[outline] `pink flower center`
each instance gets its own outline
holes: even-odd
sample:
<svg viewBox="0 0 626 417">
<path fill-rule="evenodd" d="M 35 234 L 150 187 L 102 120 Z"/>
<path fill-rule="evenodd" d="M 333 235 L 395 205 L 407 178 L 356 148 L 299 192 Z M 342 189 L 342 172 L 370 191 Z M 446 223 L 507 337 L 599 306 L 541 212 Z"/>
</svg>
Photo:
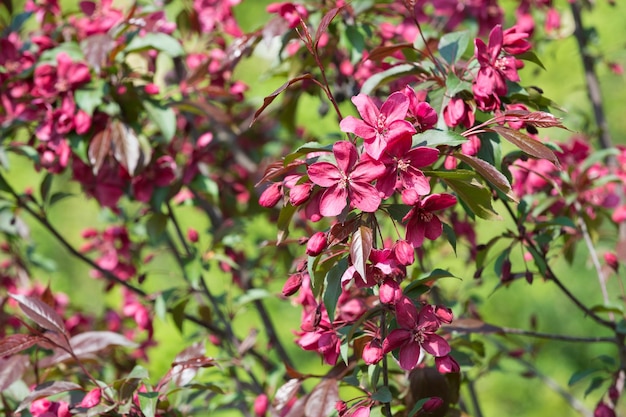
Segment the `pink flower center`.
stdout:
<svg viewBox="0 0 626 417">
<path fill-rule="evenodd" d="M 397 162 L 397 169 L 400 171 L 406 172 L 410 165 L 408 162 L 402 159 L 398 159 Z"/>
<path fill-rule="evenodd" d="M 427 223 L 433 220 L 434 214 L 430 212 L 426 211 L 420 210 L 418 216 L 419 220 L 422 222 Z"/>
<path fill-rule="evenodd" d="M 412 338 L 413 342 L 415 342 L 421 345 L 424 341 L 424 335 L 422 329 L 417 329 L 412 331 Z"/>
<path fill-rule="evenodd" d="M 378 134 L 381 135 L 386 135 L 388 130 L 386 126 L 386 116 L 382 114 L 379 114 L 377 121 L 376 128 Z"/>
<path fill-rule="evenodd" d="M 55 84 L 55 89 L 59 92 L 64 92 L 68 90 L 69 88 L 69 84 L 67 80 L 63 79 L 59 79 Z"/>
</svg>

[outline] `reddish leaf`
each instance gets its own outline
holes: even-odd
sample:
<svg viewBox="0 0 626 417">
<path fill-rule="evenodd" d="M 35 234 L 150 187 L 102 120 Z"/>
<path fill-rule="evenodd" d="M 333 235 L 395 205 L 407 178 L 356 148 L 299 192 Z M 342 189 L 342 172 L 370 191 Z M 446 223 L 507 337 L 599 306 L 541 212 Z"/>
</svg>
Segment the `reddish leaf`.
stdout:
<svg viewBox="0 0 626 417">
<path fill-rule="evenodd" d="M 335 409 L 336 402 L 340 400 L 338 390 L 337 380 L 333 379 L 323 379 L 311 392 L 306 402 L 304 409 L 304 417 L 326 417 L 332 414 Z"/>
<path fill-rule="evenodd" d="M 511 118 L 514 118 L 514 121 L 524 122 L 533 126 L 541 128 L 557 127 L 568 130 L 562 123 L 561 119 L 556 117 L 550 113 L 539 111 L 532 112 L 524 110 L 512 110 L 504 113 L 507 121 Z"/>
<path fill-rule="evenodd" d="M 408 48 L 413 48 L 413 45 L 410 43 L 401 43 L 403 44 L 398 44 L 386 46 L 382 46 L 374 48 L 368 55 L 367 59 L 374 61 L 379 61 L 387 57 L 392 55 L 396 52 Z"/>
<path fill-rule="evenodd" d="M 344 7 L 334 8 L 328 11 L 323 17 L 316 31 L 314 42 L 315 49 L 317 49 L 322 34 L 326 32 L 328 27 L 332 21 L 340 11 Z"/>
<path fill-rule="evenodd" d="M 516 196 L 512 193 L 511 186 L 507 178 L 493 166 L 487 162 L 481 159 L 474 157 L 458 153 L 454 156 L 471 166 L 477 172 L 490 183 L 493 185 L 513 201 L 517 202 Z"/>
<path fill-rule="evenodd" d="M 263 178 L 255 185 L 257 186 L 267 181 L 283 175 L 285 175 L 293 171 L 297 167 L 305 164 L 305 161 L 294 161 L 284 166 L 284 163 L 281 159 L 280 161 L 276 161 L 270 164 L 266 169 Z"/>
<path fill-rule="evenodd" d="M 289 410 L 289 412 L 283 417 L 304 417 L 305 415 L 305 407 L 310 395 L 307 395 L 300 398 L 293 404 Z"/>
<path fill-rule="evenodd" d="M 205 345 L 201 342 L 196 342 L 178 354 L 172 364 L 171 377 L 175 384 L 180 387 L 189 383 L 195 376 L 200 368 L 215 366 L 215 360 L 205 356 Z"/>
<path fill-rule="evenodd" d="M 73 390 L 82 390 L 81 386 L 72 382 L 62 381 L 56 381 L 52 382 L 49 382 L 39 385 L 23 400 L 15 411 L 17 413 L 29 407 L 32 402 L 38 399 Z"/>
<path fill-rule="evenodd" d="M 290 86 L 295 83 L 307 79 L 311 79 L 314 77 L 310 74 L 305 74 L 294 78 L 290 80 L 284 84 L 268 96 L 264 98 L 264 102 L 262 106 L 255 112 L 252 122 L 251 121 L 250 126 L 255 122 L 260 114 L 264 111 L 266 107 L 270 105 L 278 95 L 284 91 Z"/>
<path fill-rule="evenodd" d="M 44 329 L 66 335 L 67 333 L 63 319 L 56 311 L 42 301 L 34 297 L 16 294 L 10 294 L 10 297 L 17 301 L 24 314 L 27 316 Z"/>
<path fill-rule="evenodd" d="M 277 390 L 273 401 L 273 405 L 276 409 L 278 411 L 282 410 L 297 393 L 301 386 L 302 382 L 298 379 L 290 379 Z"/>
<path fill-rule="evenodd" d="M 6 359 L 0 359 L 0 392 L 4 391 L 16 381 L 17 381 L 21 378 L 29 363 L 28 357 L 24 355 L 16 355 Z"/>
<path fill-rule="evenodd" d="M 137 137 L 132 129 L 121 121 L 115 119 L 108 122 L 105 129 L 95 134 L 90 143 L 88 150 L 88 156 L 95 176 L 103 164 L 106 157 L 111 154 L 128 172 L 132 176 L 136 173 L 137 169 L 145 166 L 149 161 L 150 155 L 145 154 Z"/>
<path fill-rule="evenodd" d="M 547 160 L 553 163 L 560 169 L 560 165 L 558 159 L 552 150 L 542 143 L 519 131 L 517 131 L 507 128 L 499 126 L 494 126 L 487 130 L 494 131 L 526 153 L 534 157 Z"/>
<path fill-rule="evenodd" d="M 84 39 L 81 43 L 81 48 L 88 64 L 97 71 L 102 67 L 106 65 L 108 55 L 113 50 L 116 45 L 115 39 L 108 33 L 103 34 L 95 34 Z"/>
<path fill-rule="evenodd" d="M 361 276 L 362 280 L 366 283 L 366 264 L 372 249 L 373 243 L 373 233 L 371 228 L 361 225 L 355 232 L 352 237 L 352 240 L 350 246 L 350 254 L 352 263 L 356 270 Z"/>
<path fill-rule="evenodd" d="M 352 219 L 342 223 L 337 223 L 332 226 L 329 231 L 328 248 L 343 242 L 355 231 L 356 223 L 356 219 Z"/>
<path fill-rule="evenodd" d="M 0 341 L 0 358 L 13 355 L 31 347 L 42 339 L 38 336 L 31 335 L 25 334 L 13 334 L 15 335 L 10 335 L 1 340 Z"/>
<path fill-rule="evenodd" d="M 112 346 L 132 347 L 136 347 L 136 344 L 120 334 L 108 331 L 93 331 L 81 333 L 71 338 L 69 342 L 74 355 L 79 358 L 86 358 L 94 354 Z M 66 361 L 72 358 L 70 354 L 63 351 L 61 351 L 54 355 L 43 359 L 39 362 L 39 366 L 43 368 Z"/>
</svg>

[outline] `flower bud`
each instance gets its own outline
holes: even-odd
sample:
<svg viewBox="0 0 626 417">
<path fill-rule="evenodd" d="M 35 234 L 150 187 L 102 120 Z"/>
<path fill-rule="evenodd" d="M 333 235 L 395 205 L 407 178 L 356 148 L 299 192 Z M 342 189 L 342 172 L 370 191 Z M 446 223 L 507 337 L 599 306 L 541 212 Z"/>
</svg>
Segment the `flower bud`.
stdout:
<svg viewBox="0 0 626 417">
<path fill-rule="evenodd" d="M 282 294 L 285 296 L 290 296 L 297 292 L 300 288 L 302 284 L 302 273 L 297 273 L 291 275 L 285 283 L 282 290 Z"/>
<path fill-rule="evenodd" d="M 604 259 L 608 266 L 612 268 L 615 272 L 617 272 L 619 267 L 619 261 L 615 253 L 613 252 L 606 252 L 604 255 Z"/>
<path fill-rule="evenodd" d="M 265 415 L 267 411 L 269 404 L 269 400 L 266 394 L 262 394 L 258 396 L 257 396 L 254 402 L 254 407 L 253 405 L 255 416 L 257 417 L 261 417 Z"/>
<path fill-rule="evenodd" d="M 380 286 L 379 291 L 379 296 L 381 303 L 386 304 L 395 304 L 402 296 L 402 292 L 398 283 L 394 279 L 390 278 L 386 278 Z"/>
<path fill-rule="evenodd" d="M 375 364 L 381 361 L 384 355 L 381 343 L 378 338 L 373 339 L 364 346 L 362 353 L 362 358 L 367 365 Z"/>
<path fill-rule="evenodd" d="M 412 245 L 408 241 L 404 240 L 398 240 L 395 244 L 393 248 L 393 252 L 398 262 L 402 265 L 408 266 L 414 263 L 414 249 Z"/>
<path fill-rule="evenodd" d="M 439 397 L 431 397 L 422 405 L 421 410 L 427 413 L 433 412 L 434 411 L 441 407 L 444 403 L 444 401 Z"/>
<path fill-rule="evenodd" d="M 460 372 L 460 365 L 449 355 L 441 357 L 435 357 L 435 363 L 437 368 L 440 373 L 456 373 Z"/>
<path fill-rule="evenodd" d="M 311 192 L 313 188 L 313 184 L 309 182 L 303 184 L 299 184 L 292 187 L 289 194 L 289 199 L 290 203 L 294 206 L 298 206 L 304 203 L 310 198 Z"/>
<path fill-rule="evenodd" d="M 150 95 L 154 95 L 159 94 L 159 87 L 155 84 L 151 83 L 146 85 L 145 85 L 144 89 L 146 93 Z"/>
<path fill-rule="evenodd" d="M 437 317 L 438 320 L 442 323 L 449 324 L 452 322 L 453 318 L 453 314 L 451 310 L 447 307 L 439 305 L 437 307 L 436 305 L 434 312 Z"/>
<path fill-rule="evenodd" d="M 195 229 L 191 228 L 189 228 L 187 232 L 187 236 L 189 240 L 193 243 L 197 243 L 199 239 L 199 235 L 198 233 Z"/>
<path fill-rule="evenodd" d="M 282 183 L 277 182 L 271 184 L 261 195 L 259 199 L 259 204 L 264 207 L 270 208 L 275 206 L 282 197 Z"/>
<path fill-rule="evenodd" d="M 326 248 L 327 244 L 327 238 L 326 233 L 322 232 L 318 232 L 311 236 L 307 243 L 306 249 L 306 253 L 310 256 L 317 256 Z"/>
<path fill-rule="evenodd" d="M 84 408 L 90 408 L 94 407 L 100 403 L 101 397 L 101 389 L 99 388 L 95 388 L 86 394 L 84 398 L 82 400 L 79 405 L 79 407 Z"/>
</svg>

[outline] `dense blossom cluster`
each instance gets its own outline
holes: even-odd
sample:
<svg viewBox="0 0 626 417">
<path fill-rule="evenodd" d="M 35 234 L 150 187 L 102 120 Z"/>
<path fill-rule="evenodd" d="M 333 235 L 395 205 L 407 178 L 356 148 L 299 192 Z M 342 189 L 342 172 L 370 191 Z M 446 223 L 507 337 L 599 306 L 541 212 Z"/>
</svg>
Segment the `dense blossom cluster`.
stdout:
<svg viewBox="0 0 626 417">
<path fill-rule="evenodd" d="M 532 52 L 534 33 L 557 34 L 561 18 L 550 0 L 519 1 L 513 27 L 504 26 L 504 11 L 495 0 L 396 0 L 384 5 L 343 1 L 277 2 L 266 7 L 268 24 L 248 33 L 237 22 L 237 7 L 246 7 L 245 0 L 192 0 L 170 17 L 170 4 L 118 6 L 111 1 L 82 1 L 75 10 L 65 11 L 57 0 L 27 0 L 24 11 L 0 32 L 0 134 L 6 139 L 0 154 L 0 230 L 3 234 L 0 305 L 0 393 L 22 379 L 27 393 L 20 398 L 2 394 L 3 403 L 42 417 L 85 415 L 177 416 L 194 414 L 194 406 L 251 410 L 255 415 L 368 417 L 377 406 L 389 417 L 392 403 L 413 416 L 456 408 L 453 391 L 401 393 L 399 380 L 430 370 L 444 381 L 460 381 L 461 365 L 486 354 L 475 340 L 455 340 L 459 317 L 480 322 L 473 300 L 453 300 L 437 287 L 437 279 L 453 276 L 434 252 L 458 251 L 476 265 L 476 279 L 491 261 L 502 287 L 523 276 L 531 284 L 535 275 L 557 281 L 549 266 L 553 241 L 590 240 L 585 226 L 608 218 L 616 226 L 626 222 L 626 148 L 611 149 L 598 156 L 581 134 L 568 143 L 548 145 L 536 129 L 563 126 L 549 111 L 553 103 L 522 86 L 519 73 L 525 61 L 540 62 Z M 23 213 L 36 220 L 76 258 L 90 266 L 96 284 L 118 300 L 98 317 L 73 310 L 66 295 L 31 280 L 39 269 L 52 270 L 52 263 L 33 252 Z M 286 277 L 281 292 L 302 310 L 294 342 L 303 350 L 317 353 L 330 368 L 324 376 L 300 374 L 285 351 L 263 303 L 276 277 Z M 82 230 L 83 245 L 75 249 L 49 219 L 50 208 L 73 195 L 57 189 L 58 179 L 72 180 L 115 224 Z M 238 63 L 280 44 L 273 72 L 291 77 L 262 101 L 250 97 Z M 144 368 L 157 341 L 155 316 L 170 320 L 191 343 L 172 360 L 170 370 L 155 383 Z M 492 201 L 500 198 L 518 228 L 481 245 L 473 220 L 497 217 Z M 29 158 L 42 179 L 38 191 L 17 189 L 8 175 L 5 151 Z M 319 101 L 319 116 L 334 112 L 334 135 L 323 136 L 300 124 L 298 99 L 306 95 Z M 624 379 L 618 371 L 607 376 L 607 394 L 597 402 L 595 415 L 614 416 Z M 268 338 L 265 350 L 254 327 L 244 339 L 233 324 L 250 304 L 258 310 Z M 258 216 L 269 214 L 280 230 L 274 245 L 256 242 Z M 191 207 L 201 210 L 210 222 L 205 230 L 176 215 Z M 619 244 L 604 254 L 604 263 L 616 274 L 623 259 Z M 163 252 L 168 254 L 167 287 L 151 278 Z M 595 308 L 584 312 L 623 340 L 617 324 L 600 318 Z M 516 245 L 524 249 L 524 272 L 517 272 L 511 252 Z M 362 394 L 342 401 L 339 385 L 351 385 Z M 278 96 L 284 101 L 279 116 L 266 117 Z M 215 276 L 226 276 L 225 292 L 216 296 Z M 500 140 L 509 141 L 517 150 L 501 156 Z M 464 333 L 500 333 L 482 324 Z M 309 377 L 320 380 L 308 394 L 301 384 Z M 48 386 L 48 372 L 67 377 Z M 206 356 L 205 339 L 212 343 L 216 358 Z M 132 349 L 127 356 L 110 351 L 118 346 Z M 81 395 L 52 397 L 70 391 L 84 391 Z M 94 360 L 108 354 L 109 364 Z M 540 30 L 534 18 L 544 16 Z M 495 260 L 486 253 L 499 250 Z"/>
</svg>

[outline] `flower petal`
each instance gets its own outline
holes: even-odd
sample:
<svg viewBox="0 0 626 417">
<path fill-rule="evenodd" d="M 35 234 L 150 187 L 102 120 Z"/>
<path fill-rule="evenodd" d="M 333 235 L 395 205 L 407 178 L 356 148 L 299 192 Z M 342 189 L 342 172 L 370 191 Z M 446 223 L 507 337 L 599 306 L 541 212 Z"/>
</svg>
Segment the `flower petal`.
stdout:
<svg viewBox="0 0 626 417">
<path fill-rule="evenodd" d="M 396 329 L 391 331 L 387 337 L 383 342 L 383 351 L 385 354 L 390 352 L 398 348 L 411 340 L 411 331 L 403 329 Z"/>
<path fill-rule="evenodd" d="M 420 361 L 420 358 L 423 357 L 419 343 L 413 342 L 412 343 L 408 343 L 401 348 L 399 354 L 399 362 L 401 367 L 406 370 L 411 370 L 415 368 Z"/>
<path fill-rule="evenodd" d="M 379 207 L 381 202 L 381 198 L 375 187 L 370 184 L 361 182 L 352 182 L 348 190 L 350 198 L 351 205 L 365 212 L 375 212 Z"/>
<path fill-rule="evenodd" d="M 326 190 L 323 194 L 320 201 L 320 213 L 326 217 L 331 217 L 339 215 L 347 205 L 347 191 L 345 187 L 340 187 L 337 183 Z"/>
<path fill-rule="evenodd" d="M 440 357 L 448 355 L 450 353 L 451 349 L 447 341 L 442 337 L 436 334 L 432 333 L 424 333 L 424 340 L 422 346 L 426 352 L 436 357 Z"/>
<path fill-rule="evenodd" d="M 443 226 L 439 218 L 435 215 L 433 215 L 432 219 L 425 223 L 424 233 L 425 237 L 431 240 L 434 240 L 440 237 L 443 231 Z"/>
<path fill-rule="evenodd" d="M 424 199 L 422 205 L 423 209 L 427 211 L 432 212 L 448 208 L 454 206 L 457 202 L 455 195 L 445 194 L 434 194 L 430 195 Z"/>
<path fill-rule="evenodd" d="M 365 94 L 361 93 L 356 96 L 352 97 L 351 101 L 356 106 L 359 113 L 364 121 L 371 126 L 375 126 L 377 122 L 380 112 L 378 108 L 371 98 Z"/>
<path fill-rule="evenodd" d="M 318 162 L 311 165 L 307 168 L 307 172 L 311 181 L 316 184 L 323 187 L 329 187 L 339 182 L 341 178 L 341 174 L 337 166 L 327 162 Z"/>
<path fill-rule="evenodd" d="M 370 182 L 376 180 L 381 177 L 385 174 L 387 170 L 384 164 L 378 161 L 367 159 L 368 160 L 363 160 L 356 166 L 354 168 L 350 174 L 350 179 L 355 182 Z"/>
<path fill-rule="evenodd" d="M 418 311 L 414 304 L 409 298 L 405 296 L 397 302 L 395 306 L 396 312 L 396 319 L 399 326 L 406 329 L 416 329 L 418 322 Z"/>
<path fill-rule="evenodd" d="M 376 136 L 376 130 L 361 119 L 358 119 L 353 116 L 348 116 L 342 120 L 339 125 L 342 132 L 346 132 L 355 134 L 355 135 L 364 139 L 368 139 Z"/>
<path fill-rule="evenodd" d="M 382 114 L 386 117 L 388 123 L 398 120 L 403 120 L 406 116 L 409 106 L 410 102 L 408 97 L 403 93 L 399 91 L 396 91 L 388 97 L 381 107 L 380 112 Z"/>
<path fill-rule="evenodd" d="M 337 165 L 341 171 L 347 174 L 351 172 L 358 159 L 358 153 L 356 149 L 355 145 L 348 141 L 338 141 L 333 146 L 333 152 L 337 162 Z"/>
</svg>

